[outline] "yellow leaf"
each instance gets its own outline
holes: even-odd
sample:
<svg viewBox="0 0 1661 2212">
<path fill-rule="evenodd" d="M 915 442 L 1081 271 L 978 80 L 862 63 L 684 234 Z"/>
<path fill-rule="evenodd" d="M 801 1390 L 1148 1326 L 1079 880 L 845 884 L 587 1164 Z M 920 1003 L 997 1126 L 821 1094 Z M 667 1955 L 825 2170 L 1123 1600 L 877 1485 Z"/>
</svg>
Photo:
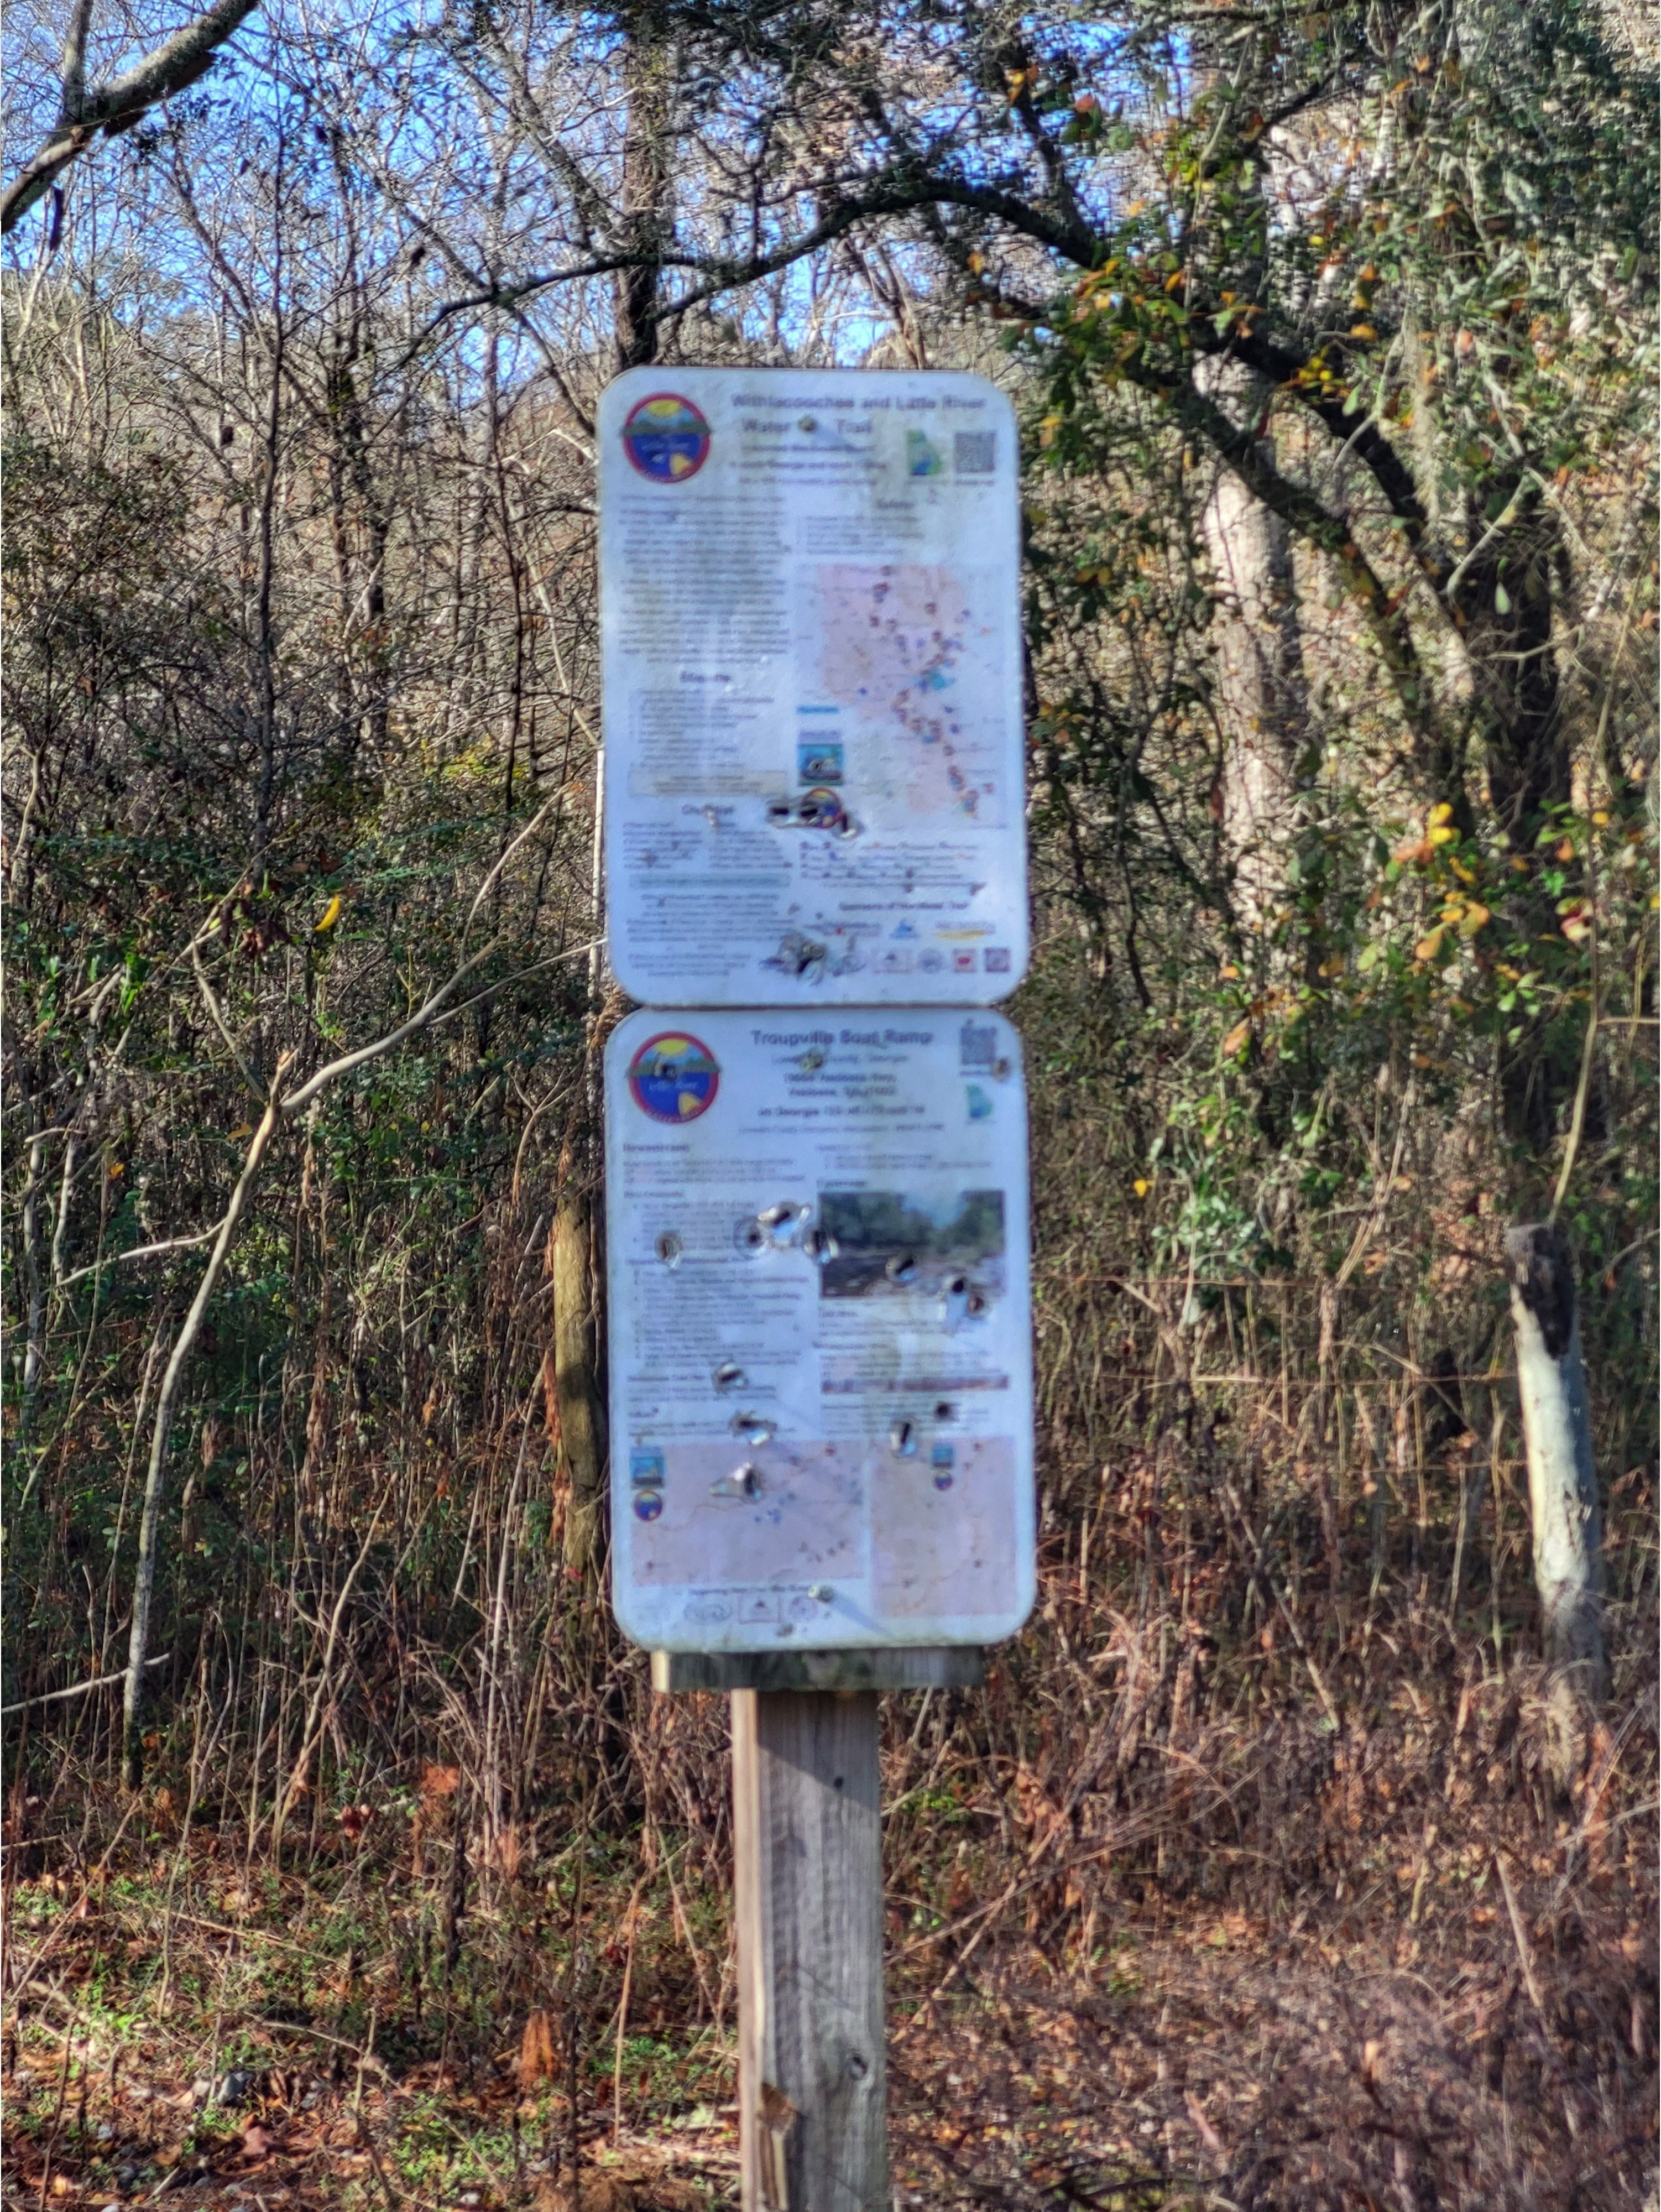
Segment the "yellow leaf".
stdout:
<svg viewBox="0 0 1661 2212">
<path fill-rule="evenodd" d="M 109 1173 L 112 1177 L 118 1176 L 124 1172 L 124 1163 L 119 1162 L 111 1162 L 109 1169 Z"/>
<path fill-rule="evenodd" d="M 1346 965 L 1344 956 L 1341 954 L 1335 954 L 1320 963 L 1318 972 L 1324 978 L 1334 977 L 1343 974 Z"/>
<path fill-rule="evenodd" d="M 1432 810 L 1429 818 L 1429 826 L 1436 827 L 1450 820 L 1452 813 L 1452 805 L 1446 801 L 1439 804 Z"/>
<path fill-rule="evenodd" d="M 228 1139 L 233 1140 L 246 1137 L 252 1133 L 252 1125 L 246 1122 L 228 1132 Z"/>
<path fill-rule="evenodd" d="M 1376 330 L 1370 325 L 1364 322 L 1352 325 L 1350 335 L 1353 338 L 1363 341 L 1372 341 L 1376 339 L 1377 334 Z"/>
<path fill-rule="evenodd" d="M 1415 960 L 1422 963 L 1428 963 L 1435 957 L 1440 950 L 1446 933 L 1446 928 L 1439 927 L 1430 933 L 1415 945 L 1414 956 Z"/>
<path fill-rule="evenodd" d="M 1249 1018 L 1237 1024 L 1223 1040 L 1222 1049 L 1225 1055 L 1231 1055 L 1240 1050 L 1248 1041 L 1251 1030 L 1251 1023 Z"/>
<path fill-rule="evenodd" d="M 1473 937 L 1491 920 L 1490 910 L 1478 902 L 1472 902 L 1467 908 L 1458 926 L 1460 936 L 1468 939 Z"/>
<path fill-rule="evenodd" d="M 1458 841 L 1459 834 L 1457 829 L 1448 825 L 1443 825 L 1431 830 L 1428 834 L 1428 842 L 1434 847 L 1439 847 Z"/>
<path fill-rule="evenodd" d="M 1144 1197 L 1151 1187 L 1149 1181 L 1144 1178 L 1138 1178 L 1134 1181 L 1132 1187 L 1136 1194 L 1139 1199 Z"/>
<path fill-rule="evenodd" d="M 342 910 L 343 902 L 341 896 L 336 894 L 330 900 L 316 927 L 318 933 L 330 929 L 337 920 Z"/>
</svg>

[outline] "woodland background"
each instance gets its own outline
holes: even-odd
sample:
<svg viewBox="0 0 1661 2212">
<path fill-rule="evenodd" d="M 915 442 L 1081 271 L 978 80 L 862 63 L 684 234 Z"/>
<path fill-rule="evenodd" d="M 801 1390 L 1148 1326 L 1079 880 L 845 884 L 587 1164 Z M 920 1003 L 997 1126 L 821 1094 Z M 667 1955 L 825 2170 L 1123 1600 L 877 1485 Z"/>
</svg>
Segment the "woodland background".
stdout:
<svg viewBox="0 0 1661 2212">
<path fill-rule="evenodd" d="M 997 378 L 1021 421 L 1036 959 L 1012 1006 L 1028 1041 L 1040 1370 L 1041 1601 L 985 1688 L 888 1700 L 886 1740 L 894 2174 L 915 2205 L 1609 2209 L 1653 2202 L 1656 2167 L 1656 163 L 1653 21 L 1574 0 L 1349 3 L 1305 11 L 1133 0 L 1117 14 L 978 0 L 275 0 L 142 70 L 178 21 L 147 0 L 10 10 L 4 276 L 5 1973 L 8 2184 L 21 2203 L 568 2203 L 574 2145 L 586 2211 L 676 2208 L 730 2190 L 732 1982 L 725 1711 L 714 1699 L 654 1699 L 604 1598 L 592 1056 L 621 1007 L 596 942 L 593 405 L 618 367 L 640 362 L 967 366 Z M 1579 1273 L 1606 1539 L 1607 1697 L 1547 1695 L 1531 1570 L 1501 1234 L 1554 1215 Z M 123 1728 L 137 1596 L 145 1694 Z"/>
</svg>

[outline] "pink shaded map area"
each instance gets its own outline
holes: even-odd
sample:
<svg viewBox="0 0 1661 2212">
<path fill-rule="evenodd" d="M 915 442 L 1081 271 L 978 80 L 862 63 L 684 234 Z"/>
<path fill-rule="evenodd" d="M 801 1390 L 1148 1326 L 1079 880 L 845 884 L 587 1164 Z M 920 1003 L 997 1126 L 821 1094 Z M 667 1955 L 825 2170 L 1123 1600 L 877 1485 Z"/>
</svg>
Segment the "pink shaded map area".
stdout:
<svg viewBox="0 0 1661 2212">
<path fill-rule="evenodd" d="M 997 655 L 997 631 L 975 608 L 963 577 L 948 566 L 894 563 L 872 566 L 827 565 L 817 571 L 816 588 L 821 643 L 817 675 L 826 690 L 866 720 L 902 741 L 904 794 L 911 812 L 991 820 L 1001 804 L 993 771 L 995 748 L 977 725 L 978 694 Z"/>
<path fill-rule="evenodd" d="M 637 1585 L 721 1586 L 863 1577 L 866 1571 L 865 1449 L 858 1445 L 749 1446 L 736 1442 L 683 1444 L 666 1450 L 662 1514 L 652 1522 L 634 1523 L 632 1577 Z M 754 1495 L 746 1495 L 734 1479 L 746 1467 L 754 1468 Z"/>
<path fill-rule="evenodd" d="M 949 1488 L 937 1487 L 937 1471 L 921 1458 L 894 1462 L 873 1485 L 871 1539 L 875 1574 L 874 1611 L 882 1619 L 1006 1614 L 1017 1602 L 1015 1468 L 1011 1441 L 995 1437 L 957 1443 Z"/>
</svg>

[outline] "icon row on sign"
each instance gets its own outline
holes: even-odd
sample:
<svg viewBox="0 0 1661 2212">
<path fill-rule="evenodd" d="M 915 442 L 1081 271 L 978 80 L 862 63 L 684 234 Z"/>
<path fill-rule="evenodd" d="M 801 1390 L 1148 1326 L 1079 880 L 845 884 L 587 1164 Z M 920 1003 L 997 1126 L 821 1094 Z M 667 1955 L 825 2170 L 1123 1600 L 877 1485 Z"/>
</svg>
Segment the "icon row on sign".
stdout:
<svg viewBox="0 0 1661 2212">
<path fill-rule="evenodd" d="M 768 1626 L 783 1622 L 806 1623 L 819 1620 L 832 1595 L 827 1589 L 824 1593 L 757 1590 L 740 1593 L 700 1594 L 693 1597 L 683 1608 L 686 1620 L 701 1625 L 715 1626 L 733 1621 L 742 1626 Z"/>
</svg>

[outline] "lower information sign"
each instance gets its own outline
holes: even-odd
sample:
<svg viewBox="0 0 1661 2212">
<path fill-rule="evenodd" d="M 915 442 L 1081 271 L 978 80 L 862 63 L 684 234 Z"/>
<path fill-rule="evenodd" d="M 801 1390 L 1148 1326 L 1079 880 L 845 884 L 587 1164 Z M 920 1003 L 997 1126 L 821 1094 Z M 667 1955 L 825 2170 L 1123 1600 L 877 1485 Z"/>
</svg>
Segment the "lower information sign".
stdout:
<svg viewBox="0 0 1661 2212">
<path fill-rule="evenodd" d="M 1034 1598 L 1034 1505 L 1026 1110 L 1018 1034 L 990 1012 L 842 1009 L 817 1021 L 779 1012 L 634 1013 L 609 1039 L 606 1067 L 614 1605 L 626 1634 L 658 1650 L 701 1651 L 991 1643 L 1019 1628 Z"/>
</svg>

